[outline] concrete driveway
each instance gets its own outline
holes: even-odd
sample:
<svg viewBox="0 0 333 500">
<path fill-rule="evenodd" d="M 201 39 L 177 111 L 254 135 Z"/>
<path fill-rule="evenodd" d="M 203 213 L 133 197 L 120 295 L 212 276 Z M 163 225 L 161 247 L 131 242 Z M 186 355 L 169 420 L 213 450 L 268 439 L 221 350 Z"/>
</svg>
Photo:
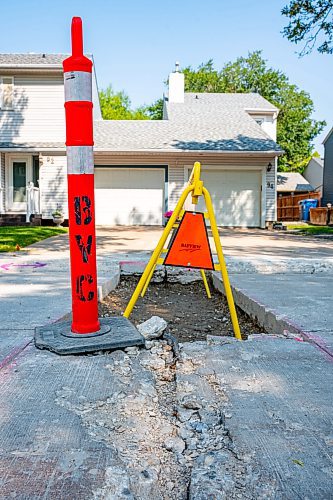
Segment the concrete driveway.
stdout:
<svg viewBox="0 0 333 500">
<path fill-rule="evenodd" d="M 253 229 L 220 229 L 221 239 L 226 255 L 243 257 L 248 255 L 257 256 L 277 256 L 291 258 L 306 258 L 310 257 L 317 258 L 333 257 L 333 241 L 310 237 L 305 237 L 277 232 Z M 97 227 L 98 247 L 98 253 L 110 252 L 114 253 L 142 251 L 150 251 L 154 249 L 164 228 L 147 226 L 129 227 L 119 226 L 117 227 Z"/>
</svg>

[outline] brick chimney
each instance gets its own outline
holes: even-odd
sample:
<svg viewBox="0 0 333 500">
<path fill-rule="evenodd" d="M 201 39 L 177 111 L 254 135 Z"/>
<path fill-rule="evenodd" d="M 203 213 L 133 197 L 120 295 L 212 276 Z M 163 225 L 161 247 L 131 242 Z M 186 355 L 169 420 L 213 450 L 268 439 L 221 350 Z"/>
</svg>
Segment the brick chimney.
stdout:
<svg viewBox="0 0 333 500">
<path fill-rule="evenodd" d="M 184 103 L 184 74 L 180 72 L 179 63 L 180 62 L 176 62 L 175 67 L 175 71 L 169 74 L 169 88 L 168 99 L 169 103 Z"/>
</svg>

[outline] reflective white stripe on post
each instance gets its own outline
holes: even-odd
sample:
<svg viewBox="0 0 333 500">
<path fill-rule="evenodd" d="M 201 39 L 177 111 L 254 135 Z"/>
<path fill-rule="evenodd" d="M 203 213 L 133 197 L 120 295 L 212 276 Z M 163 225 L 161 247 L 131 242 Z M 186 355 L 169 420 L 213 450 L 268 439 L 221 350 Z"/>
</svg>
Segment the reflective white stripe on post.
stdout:
<svg viewBox="0 0 333 500">
<path fill-rule="evenodd" d="M 81 71 L 64 72 L 65 101 L 65 102 L 72 101 L 92 101 L 92 74 L 87 72 Z"/>
<path fill-rule="evenodd" d="M 94 167 L 93 146 L 67 146 L 67 170 L 68 174 L 94 174 Z"/>
</svg>

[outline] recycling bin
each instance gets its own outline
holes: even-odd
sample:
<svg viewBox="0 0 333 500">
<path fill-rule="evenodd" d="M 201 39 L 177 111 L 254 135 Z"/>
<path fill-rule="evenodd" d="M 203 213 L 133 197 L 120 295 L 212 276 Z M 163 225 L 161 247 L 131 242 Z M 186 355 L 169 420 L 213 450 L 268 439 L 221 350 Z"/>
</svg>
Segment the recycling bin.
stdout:
<svg viewBox="0 0 333 500">
<path fill-rule="evenodd" d="M 300 220 L 307 222 L 310 220 L 310 208 L 317 208 L 318 206 L 318 200 L 316 199 L 305 199 L 300 201 L 299 200 L 300 214 Z"/>
</svg>

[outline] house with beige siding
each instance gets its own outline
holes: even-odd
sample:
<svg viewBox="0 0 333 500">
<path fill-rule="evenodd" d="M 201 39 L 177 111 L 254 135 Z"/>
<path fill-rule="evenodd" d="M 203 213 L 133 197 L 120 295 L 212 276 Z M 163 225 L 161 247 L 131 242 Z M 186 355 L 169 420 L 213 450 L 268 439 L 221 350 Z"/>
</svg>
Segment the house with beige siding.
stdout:
<svg viewBox="0 0 333 500">
<path fill-rule="evenodd" d="M 95 77 L 93 84 L 94 118 L 95 200 L 97 225 L 160 225 L 164 223 L 163 213 L 173 209 L 182 190 L 188 179 L 194 161 L 201 161 L 204 183 L 211 193 L 218 223 L 222 226 L 263 227 L 276 220 L 276 184 L 277 158 L 282 152 L 276 142 L 276 124 L 278 109 L 256 93 L 238 94 L 184 93 L 184 75 L 177 69 L 170 75 L 168 95 L 164 97 L 163 120 L 121 121 L 102 120 Z M 64 96 L 62 62 L 66 55 L 37 54 L 0 54 L 0 154 L 1 158 L 0 195 L 0 224 L 20 222 L 37 218 L 44 224 L 49 222 L 55 209 L 61 208 L 67 217 L 67 201 Z"/>
<path fill-rule="evenodd" d="M 323 187 L 323 180 L 324 162 L 324 158 L 316 157 L 312 157 L 304 170 L 303 175 L 306 180 L 313 186 L 314 191 L 319 191 L 322 195 Z"/>
</svg>

